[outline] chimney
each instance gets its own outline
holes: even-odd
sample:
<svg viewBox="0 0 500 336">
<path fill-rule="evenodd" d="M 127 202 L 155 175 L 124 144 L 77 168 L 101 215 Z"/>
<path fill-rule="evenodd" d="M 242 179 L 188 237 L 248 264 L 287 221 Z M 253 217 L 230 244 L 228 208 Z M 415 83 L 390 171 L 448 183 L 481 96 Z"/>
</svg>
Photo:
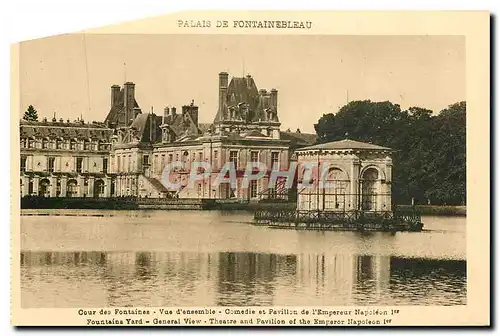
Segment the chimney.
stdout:
<svg viewBox="0 0 500 336">
<path fill-rule="evenodd" d="M 191 116 L 192 119 L 197 126 L 198 124 L 198 106 L 194 105 L 194 101 L 193 99 L 189 107 L 189 112 Z"/>
<path fill-rule="evenodd" d="M 219 114 L 222 120 L 223 118 L 224 120 L 224 115 L 226 114 L 227 106 L 227 100 L 228 78 L 228 73 L 224 72 L 220 72 L 219 75 Z"/>
<path fill-rule="evenodd" d="M 126 125 L 124 126 L 128 126 L 129 124 L 130 119 L 131 119 L 135 117 L 133 109 L 134 109 L 135 103 L 135 84 L 131 82 L 126 82 L 124 85 L 124 101 L 125 113 Z"/>
<path fill-rule="evenodd" d="M 276 111 L 277 111 L 277 99 L 278 91 L 276 89 L 272 89 L 271 92 L 271 98 L 270 102 L 271 108 L 275 109 L 273 110 Z"/>
<path fill-rule="evenodd" d="M 120 92 L 120 86 L 118 85 L 112 85 L 111 88 L 111 108 L 117 104 Z"/>
<path fill-rule="evenodd" d="M 169 107 L 165 107 L 164 109 L 163 120 L 163 124 L 166 124 L 167 119 L 170 112 L 170 108 Z"/>
<path fill-rule="evenodd" d="M 156 117 L 152 112 L 148 117 L 150 120 L 150 134 L 149 139 L 151 143 L 154 143 L 156 139 L 155 140 L 156 130 Z"/>
<path fill-rule="evenodd" d="M 246 84 L 247 88 L 250 88 L 252 83 L 252 76 L 249 74 L 247 74 L 245 78 L 246 80 Z"/>
</svg>

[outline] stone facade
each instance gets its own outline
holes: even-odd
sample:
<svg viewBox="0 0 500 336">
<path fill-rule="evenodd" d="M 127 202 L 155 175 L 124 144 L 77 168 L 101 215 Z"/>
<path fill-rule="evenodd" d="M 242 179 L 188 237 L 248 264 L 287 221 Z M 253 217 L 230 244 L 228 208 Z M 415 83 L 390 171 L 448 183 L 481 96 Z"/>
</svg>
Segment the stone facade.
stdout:
<svg viewBox="0 0 500 336">
<path fill-rule="evenodd" d="M 114 194 L 114 175 L 110 166 L 111 137 L 114 131 L 101 124 L 87 124 L 82 121 L 72 122 L 54 119 L 50 121 L 45 120 L 38 122 L 20 121 L 20 184 L 21 196 L 30 195 L 36 195 L 50 197 L 66 196 L 73 197 L 108 197 Z"/>
<path fill-rule="evenodd" d="M 161 116 L 151 112 L 143 113 L 135 97 L 136 87 L 134 83 L 128 82 L 121 87 L 115 84 L 111 88 L 110 110 L 103 123 L 86 123 L 81 120 L 74 122 L 53 121 L 31 122 L 21 121 L 21 196 L 29 195 L 87 197 L 136 196 L 154 198 L 172 197 L 187 198 L 217 198 L 254 199 L 278 196 L 285 191 L 283 187 L 268 188 L 270 171 L 261 179 L 244 186 L 242 182 L 247 163 L 253 161 L 263 162 L 270 170 L 273 166 L 283 170 L 288 169 L 293 150 L 316 142 L 316 135 L 281 130 L 278 114 L 278 90 L 258 89 L 253 78 L 249 75 L 243 78 L 233 77 L 230 82 L 228 73 L 219 73 L 219 104 L 213 124 L 199 123 L 199 110 L 193 101 L 179 108 L 166 106 Z M 211 177 L 198 183 L 192 188 L 185 187 L 193 162 L 206 162 L 213 167 Z M 226 162 L 235 162 L 237 182 L 234 186 L 228 183 L 215 186 L 215 179 Z M 170 175 L 170 181 L 182 184 L 181 189 L 171 190 L 164 184 L 162 174 L 166 165 L 175 161 L 183 164 Z"/>
<path fill-rule="evenodd" d="M 296 153 L 299 166 L 303 168 L 309 165 L 309 173 L 304 169 L 299 170 L 298 181 L 303 187 L 299 183 L 297 209 L 311 211 L 349 211 L 353 210 L 374 211 L 391 211 L 392 150 L 388 148 L 346 139 L 341 141 L 332 142 L 298 149 Z"/>
</svg>

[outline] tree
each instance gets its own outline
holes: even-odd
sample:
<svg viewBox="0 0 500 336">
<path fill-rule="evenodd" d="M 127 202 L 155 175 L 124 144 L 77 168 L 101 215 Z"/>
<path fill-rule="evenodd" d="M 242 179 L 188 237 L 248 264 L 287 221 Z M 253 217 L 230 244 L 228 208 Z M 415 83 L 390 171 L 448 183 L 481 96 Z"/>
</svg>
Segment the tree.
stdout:
<svg viewBox="0 0 500 336">
<path fill-rule="evenodd" d="M 37 110 L 32 106 L 34 105 L 29 105 L 28 109 L 26 110 L 24 114 L 23 119 L 29 121 L 38 121 L 38 115 Z"/>
<path fill-rule="evenodd" d="M 433 168 L 429 173 L 429 182 L 437 186 L 426 191 L 426 196 L 432 201 L 438 203 L 457 204 L 461 204 L 465 205 L 466 201 L 466 102 L 460 102 L 451 105 L 447 108 L 443 110 L 434 118 L 432 131 L 433 137 L 432 159 L 429 164 Z"/>
<path fill-rule="evenodd" d="M 465 204 L 465 185 L 466 181 L 465 168 L 465 102 L 455 103 L 435 116 L 431 110 L 413 106 L 404 112 L 399 105 L 388 102 L 375 102 L 366 101 L 354 101 L 344 106 L 335 114 L 325 114 L 314 127 L 321 143 L 344 139 L 347 135 L 349 139 L 377 144 L 397 150 L 393 156 L 393 181 L 392 185 L 393 199 L 398 204 L 409 204 L 414 197 L 416 204 L 426 204 L 429 198 L 433 204 Z"/>
</svg>

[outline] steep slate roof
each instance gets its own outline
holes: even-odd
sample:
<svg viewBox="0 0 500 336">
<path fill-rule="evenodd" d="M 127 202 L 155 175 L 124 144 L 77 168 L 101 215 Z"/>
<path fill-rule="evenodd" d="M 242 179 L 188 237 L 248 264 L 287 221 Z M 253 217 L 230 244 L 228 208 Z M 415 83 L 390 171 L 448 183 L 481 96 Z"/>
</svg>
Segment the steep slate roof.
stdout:
<svg viewBox="0 0 500 336">
<path fill-rule="evenodd" d="M 106 117 L 104 122 L 108 125 L 109 122 L 117 124 L 118 118 L 119 113 L 123 111 L 125 107 L 124 100 L 124 88 L 121 88 L 117 99 L 117 103 L 112 106 L 107 116 Z M 134 108 L 140 108 L 137 101 L 136 101 L 134 97 Z"/>
<path fill-rule="evenodd" d="M 197 135 L 203 133 L 198 126 L 194 121 L 189 113 L 176 113 L 175 115 L 169 114 L 165 121 L 178 138 L 187 135 Z"/>
<path fill-rule="evenodd" d="M 226 97 L 224 97 L 227 103 L 227 107 L 236 106 L 240 103 L 247 103 L 249 106 L 250 120 L 255 121 L 259 119 L 262 107 L 260 105 L 259 92 L 254 80 L 253 77 L 247 76 L 249 77 L 233 77 L 230 82 L 227 89 Z M 219 109 L 214 119 L 214 123 L 220 121 L 224 120 L 224 114 L 227 111 L 221 111 Z"/>
<path fill-rule="evenodd" d="M 257 130 L 250 130 L 252 131 L 245 132 L 240 135 L 243 137 L 263 137 L 268 138 L 268 136 L 264 134 Z"/>
<path fill-rule="evenodd" d="M 199 129 L 202 134 L 204 134 L 210 130 L 213 129 L 213 124 L 211 123 L 199 123 L 198 126 Z"/>
<path fill-rule="evenodd" d="M 280 138 L 284 140 L 289 140 L 293 143 L 298 146 L 310 146 L 315 144 L 317 140 L 317 135 L 315 134 L 305 133 L 289 132 L 285 132 L 281 131 L 280 134 Z"/>
<path fill-rule="evenodd" d="M 70 123 L 56 122 L 32 122 L 20 121 L 20 138 L 37 137 L 59 138 L 74 139 L 72 138 L 82 139 L 94 139 L 104 141 L 110 141 L 110 139 L 113 134 L 113 130 L 105 127 L 101 124 Z"/>
<path fill-rule="evenodd" d="M 300 150 L 328 149 L 337 149 L 339 150 L 344 149 L 379 150 L 392 150 L 389 148 L 367 143 L 365 143 L 348 139 L 326 143 L 316 145 L 302 148 Z"/>
<path fill-rule="evenodd" d="M 161 130 L 158 126 L 161 124 L 162 120 L 161 116 L 157 116 L 152 114 L 139 114 L 132 123 L 130 127 L 137 131 L 137 136 L 140 142 L 154 142 L 157 140 L 161 139 Z M 151 118 L 155 118 L 154 129 L 151 134 Z M 153 138 L 150 138 L 152 134 Z"/>
</svg>

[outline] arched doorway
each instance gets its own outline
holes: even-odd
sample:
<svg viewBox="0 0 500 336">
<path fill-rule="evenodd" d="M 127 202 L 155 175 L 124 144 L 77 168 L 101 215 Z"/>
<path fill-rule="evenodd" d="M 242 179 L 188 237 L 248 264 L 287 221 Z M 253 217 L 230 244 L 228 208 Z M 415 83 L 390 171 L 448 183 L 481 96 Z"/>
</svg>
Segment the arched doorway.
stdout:
<svg viewBox="0 0 500 336">
<path fill-rule="evenodd" d="M 50 182 L 47 178 L 40 180 L 39 185 L 39 196 L 50 197 Z"/>
<path fill-rule="evenodd" d="M 379 182 L 378 184 L 379 175 L 378 170 L 374 168 L 369 168 L 362 174 L 362 210 L 373 211 L 377 209 L 377 200 L 378 188 Z"/>
<path fill-rule="evenodd" d="M 94 182 L 94 186 L 93 195 L 95 197 L 104 197 L 104 181 L 101 179 L 99 179 Z"/>
<path fill-rule="evenodd" d="M 77 197 L 78 193 L 78 185 L 76 180 L 74 179 L 69 179 L 67 183 L 67 197 Z"/>
<path fill-rule="evenodd" d="M 323 210 L 332 211 L 345 211 L 347 206 L 346 199 L 346 191 L 348 186 L 349 180 L 347 174 L 339 168 L 331 168 L 328 172 L 326 176 L 324 181 L 323 196 Z"/>
</svg>

